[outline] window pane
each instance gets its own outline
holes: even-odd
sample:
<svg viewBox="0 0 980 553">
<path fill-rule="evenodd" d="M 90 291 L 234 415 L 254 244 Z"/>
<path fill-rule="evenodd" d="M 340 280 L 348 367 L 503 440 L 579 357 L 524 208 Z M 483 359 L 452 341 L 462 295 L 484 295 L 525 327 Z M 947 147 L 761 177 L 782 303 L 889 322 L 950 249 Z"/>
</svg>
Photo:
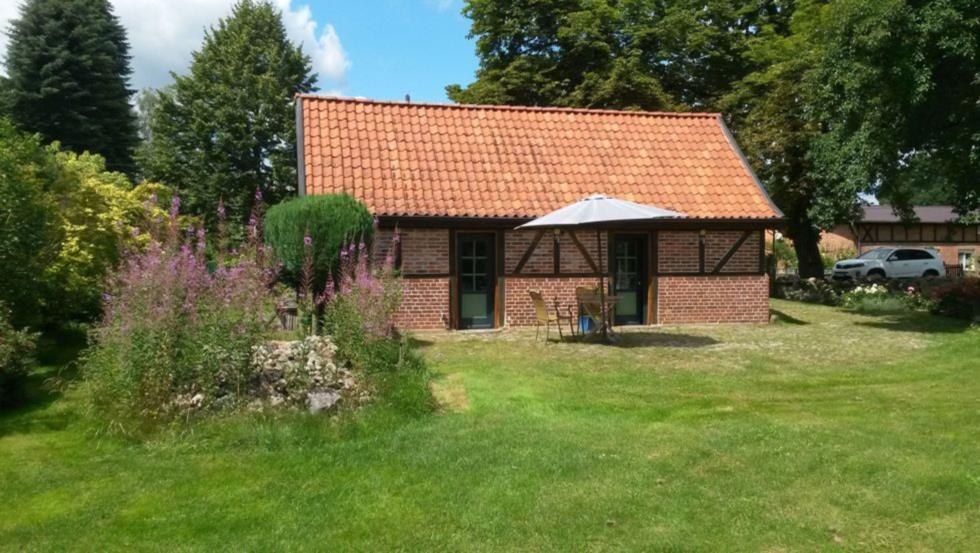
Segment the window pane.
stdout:
<svg viewBox="0 0 980 553">
<path fill-rule="evenodd" d="M 482 318 L 488 316 L 486 295 L 482 293 L 464 293 L 461 295 L 460 310 L 460 315 L 464 318 Z"/>
</svg>

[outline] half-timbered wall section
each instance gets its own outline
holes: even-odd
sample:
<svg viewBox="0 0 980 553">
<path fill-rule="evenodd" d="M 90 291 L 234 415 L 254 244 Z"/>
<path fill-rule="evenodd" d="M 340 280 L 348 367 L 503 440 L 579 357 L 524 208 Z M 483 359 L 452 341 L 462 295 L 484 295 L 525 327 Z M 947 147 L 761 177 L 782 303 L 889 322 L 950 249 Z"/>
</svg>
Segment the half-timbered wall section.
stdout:
<svg viewBox="0 0 980 553">
<path fill-rule="evenodd" d="M 595 286 L 600 262 L 597 244 L 600 238 L 604 247 L 601 263 L 607 276 L 612 275 L 609 248 L 610 238 L 620 234 L 639 234 L 648 237 L 647 268 L 647 307 L 644 319 L 645 324 L 672 324 L 734 322 L 766 322 L 768 318 L 768 277 L 764 271 L 763 230 L 655 230 L 601 231 L 587 230 L 554 232 L 530 230 L 497 229 L 481 230 L 495 235 L 499 257 L 496 261 L 496 326 L 521 326 L 534 324 L 534 312 L 527 290 L 540 290 L 550 308 L 557 300 L 562 309 L 575 307 L 575 287 Z M 404 291 L 399 323 L 412 328 L 455 328 L 457 319 L 455 291 L 458 284 L 452 242 L 462 230 L 422 228 L 400 228 L 400 245 L 390 255 L 397 260 L 404 279 Z M 375 255 L 378 260 L 390 254 L 392 230 L 383 228 L 375 241 Z"/>
</svg>

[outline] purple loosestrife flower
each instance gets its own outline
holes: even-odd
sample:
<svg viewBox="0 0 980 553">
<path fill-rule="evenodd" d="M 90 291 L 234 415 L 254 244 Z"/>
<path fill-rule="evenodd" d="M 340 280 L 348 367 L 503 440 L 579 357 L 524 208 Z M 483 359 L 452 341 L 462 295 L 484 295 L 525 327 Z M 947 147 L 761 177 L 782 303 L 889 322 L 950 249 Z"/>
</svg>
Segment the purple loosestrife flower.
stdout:
<svg viewBox="0 0 980 553">
<path fill-rule="evenodd" d="M 217 217 L 219 222 L 223 223 L 226 219 L 226 209 L 224 204 L 223 199 L 219 199 L 217 210 Z"/>
<path fill-rule="evenodd" d="M 171 203 L 170 212 L 170 217 L 175 220 L 180 211 L 181 201 L 179 196 L 175 194 L 172 199 Z"/>
</svg>

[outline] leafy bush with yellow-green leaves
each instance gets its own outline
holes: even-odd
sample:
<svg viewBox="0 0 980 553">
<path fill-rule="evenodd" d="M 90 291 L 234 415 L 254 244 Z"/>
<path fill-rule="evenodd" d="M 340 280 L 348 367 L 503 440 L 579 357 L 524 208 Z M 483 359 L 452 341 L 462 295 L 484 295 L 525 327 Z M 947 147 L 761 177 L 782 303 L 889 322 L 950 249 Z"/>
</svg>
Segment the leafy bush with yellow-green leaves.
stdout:
<svg viewBox="0 0 980 553">
<path fill-rule="evenodd" d="M 17 327 L 59 324 L 72 319 L 90 319 L 98 313 L 101 292 L 108 270 L 117 263 L 123 250 L 138 247 L 146 241 L 143 230 L 157 221 L 165 222 L 164 212 L 156 205 L 169 203 L 170 191 L 162 185 L 149 183 L 133 186 L 123 174 L 107 171 L 101 156 L 62 151 L 57 143 L 44 146 L 38 136 L 20 132 L 8 121 L 0 120 L 0 268 L 0 301 L 10 308 L 10 322 Z"/>
</svg>

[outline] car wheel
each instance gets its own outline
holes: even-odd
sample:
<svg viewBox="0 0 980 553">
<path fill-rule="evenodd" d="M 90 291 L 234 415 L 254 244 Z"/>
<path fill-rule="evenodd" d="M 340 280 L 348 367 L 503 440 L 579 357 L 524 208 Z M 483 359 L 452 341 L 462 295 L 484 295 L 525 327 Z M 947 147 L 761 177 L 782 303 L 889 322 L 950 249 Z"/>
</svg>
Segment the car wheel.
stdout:
<svg viewBox="0 0 980 553">
<path fill-rule="evenodd" d="M 874 269 L 869 271 L 867 275 L 867 280 L 873 282 L 882 280 L 886 278 L 884 271 L 878 269 Z"/>
<path fill-rule="evenodd" d="M 926 278 L 935 278 L 939 276 L 939 272 L 933 269 L 930 269 L 925 271 L 923 276 Z"/>
</svg>

